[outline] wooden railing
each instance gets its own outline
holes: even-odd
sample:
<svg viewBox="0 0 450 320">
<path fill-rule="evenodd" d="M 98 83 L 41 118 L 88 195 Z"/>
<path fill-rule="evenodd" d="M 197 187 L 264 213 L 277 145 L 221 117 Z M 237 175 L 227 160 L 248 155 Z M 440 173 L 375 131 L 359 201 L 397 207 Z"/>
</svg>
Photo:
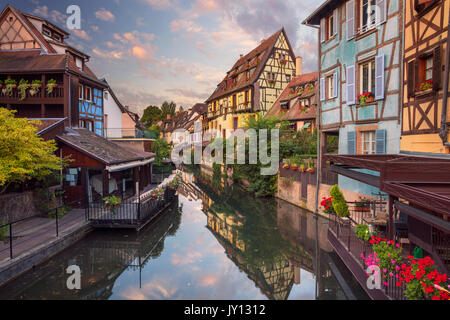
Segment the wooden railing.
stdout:
<svg viewBox="0 0 450 320">
<path fill-rule="evenodd" d="M 48 94 L 46 88 L 41 88 L 39 92 L 38 92 L 33 95 L 30 93 L 30 89 L 26 89 L 26 95 L 23 100 L 32 99 L 36 100 L 46 98 L 64 98 L 64 86 L 61 84 L 54 88 L 52 93 Z M 0 98 L 7 99 L 17 100 L 21 100 L 21 95 L 18 88 L 13 88 L 11 94 L 6 93 L 5 85 L 4 84 L 1 90 L 0 88 Z"/>
</svg>

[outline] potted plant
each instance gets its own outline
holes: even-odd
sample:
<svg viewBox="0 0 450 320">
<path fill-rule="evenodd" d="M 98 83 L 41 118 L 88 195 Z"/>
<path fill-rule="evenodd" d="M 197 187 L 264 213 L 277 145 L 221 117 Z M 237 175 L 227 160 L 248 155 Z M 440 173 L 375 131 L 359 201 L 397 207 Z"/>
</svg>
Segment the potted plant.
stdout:
<svg viewBox="0 0 450 320">
<path fill-rule="evenodd" d="M 47 94 L 51 95 L 53 91 L 57 86 L 57 84 L 55 79 L 52 79 L 48 80 L 46 87 L 47 87 Z"/>
<path fill-rule="evenodd" d="M 359 197 L 359 201 L 355 202 L 355 208 L 357 212 L 370 212 L 370 207 L 371 201 L 368 199 Z"/>
<path fill-rule="evenodd" d="M 344 219 L 344 220 L 348 220 L 348 218 L 350 215 L 349 208 L 346 200 L 343 194 L 339 188 L 337 184 L 331 188 L 330 193 L 330 194 L 333 198 L 332 202 L 333 208 L 337 215 Z"/>
<path fill-rule="evenodd" d="M 290 166 L 289 161 L 285 160 L 284 159 L 283 169 L 290 169 Z"/>
<path fill-rule="evenodd" d="M 308 163 L 307 165 L 308 167 L 307 172 L 311 173 L 312 174 L 316 173 L 315 172 L 314 163 L 311 158 L 309 161 L 308 159 Z"/>
<path fill-rule="evenodd" d="M 373 93 L 371 92 L 366 92 L 364 93 L 363 93 L 358 96 L 359 104 L 361 106 L 365 106 L 369 103 L 374 101 L 375 97 Z"/>
<path fill-rule="evenodd" d="M 303 163 L 300 165 L 300 170 L 299 168 L 300 172 L 302 172 L 303 173 L 307 171 L 306 165 Z"/>
<path fill-rule="evenodd" d="M 329 198 L 323 197 L 321 203 L 321 209 L 322 209 L 324 213 L 329 214 L 333 214 L 335 213 L 332 204 L 333 197 L 327 197 Z"/>
<path fill-rule="evenodd" d="M 16 80 L 9 78 L 7 79 L 6 79 L 4 83 L 5 83 L 5 88 L 3 89 L 3 93 L 9 95 L 7 96 L 12 96 L 13 90 L 14 89 L 17 87 L 17 83 Z"/>
<path fill-rule="evenodd" d="M 298 163 L 296 159 L 294 159 L 291 165 L 291 169 L 294 171 L 298 170 Z"/>
<path fill-rule="evenodd" d="M 417 85 L 417 89 L 422 92 L 425 91 L 429 90 L 433 88 L 433 81 L 431 80 L 427 80 Z"/>
<path fill-rule="evenodd" d="M 116 211 L 119 206 L 120 208 L 121 200 L 121 199 L 115 196 L 111 196 L 103 199 L 104 203 L 105 202 L 104 206 L 106 209 L 110 209 L 110 210 L 112 214 L 116 214 Z"/>
<path fill-rule="evenodd" d="M 41 88 L 42 88 L 42 81 L 40 80 L 33 80 L 31 84 L 31 89 L 29 91 L 30 95 L 34 96 L 35 95 L 39 93 Z"/>
<path fill-rule="evenodd" d="M 19 100 L 23 100 L 26 98 L 28 87 L 29 89 L 30 85 L 28 81 L 22 78 L 19 83 L 18 87 L 19 95 Z"/>
<path fill-rule="evenodd" d="M 371 238 L 371 234 L 368 226 L 363 224 L 360 224 L 355 227 L 355 233 L 358 239 L 364 240 L 365 241 L 369 241 Z"/>
</svg>

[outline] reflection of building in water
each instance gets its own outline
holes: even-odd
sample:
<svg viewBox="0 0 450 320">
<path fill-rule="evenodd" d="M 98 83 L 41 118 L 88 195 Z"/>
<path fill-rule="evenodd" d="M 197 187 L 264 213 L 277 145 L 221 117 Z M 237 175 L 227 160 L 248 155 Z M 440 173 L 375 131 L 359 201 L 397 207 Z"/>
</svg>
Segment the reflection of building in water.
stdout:
<svg viewBox="0 0 450 320">
<path fill-rule="evenodd" d="M 158 258 L 163 250 L 166 237 L 175 235 L 181 222 L 181 213 L 177 206 L 179 202 L 175 201 L 168 211 L 147 228 L 139 233 L 131 233 L 123 231 L 105 232 L 97 232 L 82 240 L 77 247 L 77 251 L 64 252 L 52 259 L 52 261 L 39 267 L 35 272 L 24 275 L 22 285 L 13 287 L 4 286 L 0 292 L 0 299 L 87 299 L 91 300 L 100 299 L 108 299 L 112 294 L 112 290 L 118 277 L 128 270 L 137 271 L 140 284 L 142 268 L 152 259 Z M 81 290 L 68 290 L 66 282 L 69 276 L 62 268 L 54 266 L 63 266 L 78 265 L 81 269 Z M 119 232 L 123 237 L 118 237 Z"/>
<path fill-rule="evenodd" d="M 236 216 L 232 216 L 214 212 L 210 210 L 207 213 L 208 229 L 213 233 L 225 250 L 229 258 L 238 266 L 240 270 L 245 272 L 249 278 L 253 280 L 257 286 L 269 299 L 278 300 L 284 300 L 288 298 L 295 279 L 295 268 L 287 258 L 281 253 L 276 262 L 272 264 L 267 265 L 263 262 L 252 263 L 246 258 L 245 251 L 247 250 L 245 242 L 239 236 L 239 228 L 243 226 L 245 220 Z M 261 251 L 261 255 L 265 254 Z"/>
<path fill-rule="evenodd" d="M 321 218 L 316 221 L 314 215 L 287 202 L 279 199 L 277 209 L 277 223 L 280 233 L 293 244 L 294 244 L 297 250 L 290 252 L 286 254 L 293 265 L 300 269 L 306 270 L 314 274 L 317 280 L 317 287 L 316 298 L 321 300 L 324 299 L 335 299 L 342 296 L 342 291 L 338 282 L 330 267 L 330 259 L 329 254 L 333 251 L 326 237 L 328 230 L 328 224 L 326 220 Z M 305 251 L 307 254 L 300 254 Z"/>
</svg>

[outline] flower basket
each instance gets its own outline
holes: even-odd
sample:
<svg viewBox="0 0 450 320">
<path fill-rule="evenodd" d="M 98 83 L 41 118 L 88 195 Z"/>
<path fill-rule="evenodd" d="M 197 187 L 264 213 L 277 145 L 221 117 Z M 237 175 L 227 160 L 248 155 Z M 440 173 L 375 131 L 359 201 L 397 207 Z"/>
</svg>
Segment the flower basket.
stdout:
<svg viewBox="0 0 450 320">
<path fill-rule="evenodd" d="M 292 165 L 291 166 L 291 170 L 295 171 L 298 170 L 298 165 L 294 165 L 296 164 Z"/>
<path fill-rule="evenodd" d="M 367 104 L 375 101 L 375 97 L 373 93 L 371 92 L 367 92 L 363 93 L 358 96 L 359 104 L 362 108 L 362 106 L 366 106 Z"/>
<path fill-rule="evenodd" d="M 312 174 L 316 173 L 315 172 L 315 168 L 308 168 L 307 171 L 308 172 Z"/>
<path fill-rule="evenodd" d="M 433 81 L 431 80 L 427 80 L 417 85 L 417 87 L 418 91 L 422 92 L 430 90 L 433 88 Z"/>
</svg>

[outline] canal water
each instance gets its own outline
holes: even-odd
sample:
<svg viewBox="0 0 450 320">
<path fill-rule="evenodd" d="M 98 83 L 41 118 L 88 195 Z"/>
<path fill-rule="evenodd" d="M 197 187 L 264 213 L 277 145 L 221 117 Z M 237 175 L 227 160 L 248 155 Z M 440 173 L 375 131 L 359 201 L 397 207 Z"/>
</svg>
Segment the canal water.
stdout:
<svg viewBox="0 0 450 320">
<path fill-rule="evenodd" d="M 368 299 L 364 292 L 333 251 L 327 240 L 327 221 L 282 201 L 255 199 L 236 187 L 218 190 L 205 180 L 200 181 L 184 173 L 185 181 L 180 187 L 178 199 L 156 222 L 138 234 L 124 231 L 96 231 L 55 257 L 0 289 L 0 299 L 106 299 L 115 300 L 138 299 L 246 300 L 261 299 L 291 300 L 338 299 Z M 81 273 L 81 290 L 69 290 L 66 283 L 70 275 L 65 272 L 67 268 L 73 265 L 79 266 Z"/>
</svg>

